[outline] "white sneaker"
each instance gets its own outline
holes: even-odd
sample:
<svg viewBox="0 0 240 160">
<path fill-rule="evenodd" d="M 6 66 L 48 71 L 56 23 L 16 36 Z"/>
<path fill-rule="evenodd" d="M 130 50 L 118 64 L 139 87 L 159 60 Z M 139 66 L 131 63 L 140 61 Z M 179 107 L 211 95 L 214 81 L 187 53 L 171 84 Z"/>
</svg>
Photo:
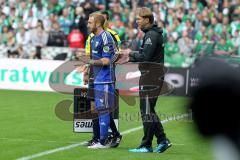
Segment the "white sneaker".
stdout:
<svg viewBox="0 0 240 160">
<path fill-rule="evenodd" d="M 103 149 L 110 148 L 110 146 L 108 145 L 103 145 L 99 142 L 91 146 L 88 146 L 89 149 Z"/>
</svg>

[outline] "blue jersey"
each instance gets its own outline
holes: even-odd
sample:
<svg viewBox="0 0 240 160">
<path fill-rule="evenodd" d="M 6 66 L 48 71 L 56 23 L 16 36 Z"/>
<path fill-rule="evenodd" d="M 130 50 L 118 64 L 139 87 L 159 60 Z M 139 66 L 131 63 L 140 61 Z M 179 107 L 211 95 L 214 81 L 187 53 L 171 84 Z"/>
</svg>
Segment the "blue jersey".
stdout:
<svg viewBox="0 0 240 160">
<path fill-rule="evenodd" d="M 110 61 L 110 65 L 106 66 L 93 66 L 94 82 L 96 84 L 113 83 L 115 79 L 114 67 L 112 62 L 111 60 L 113 56 L 115 53 L 115 43 L 110 33 L 106 31 L 103 31 L 101 34 L 97 35 L 94 36 L 91 41 L 91 51 L 92 59 L 94 60 L 98 60 L 102 58 L 108 58 Z"/>
</svg>

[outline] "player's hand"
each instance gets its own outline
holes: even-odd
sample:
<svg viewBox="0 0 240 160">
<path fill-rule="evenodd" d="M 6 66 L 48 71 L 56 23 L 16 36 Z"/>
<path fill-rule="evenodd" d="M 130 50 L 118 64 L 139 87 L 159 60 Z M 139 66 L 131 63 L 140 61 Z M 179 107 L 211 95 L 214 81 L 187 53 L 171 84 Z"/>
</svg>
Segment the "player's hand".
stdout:
<svg viewBox="0 0 240 160">
<path fill-rule="evenodd" d="M 129 55 L 120 54 L 116 62 L 114 63 L 119 64 L 124 64 L 128 62 L 129 60 Z"/>
<path fill-rule="evenodd" d="M 84 56 L 80 56 L 79 59 L 80 65 L 84 65 L 89 63 L 90 59 L 90 56 L 88 55 L 82 55 Z"/>
<path fill-rule="evenodd" d="M 88 85 L 88 78 L 83 77 L 85 78 L 83 78 L 84 82 L 84 85 Z"/>
<path fill-rule="evenodd" d="M 77 73 L 82 73 L 87 72 L 88 68 L 88 66 L 86 65 L 82 65 L 84 66 L 80 66 L 76 68 Z"/>
<path fill-rule="evenodd" d="M 129 55 L 132 50 L 130 49 L 121 49 L 121 50 L 117 52 L 121 55 Z"/>
<path fill-rule="evenodd" d="M 89 81 L 89 77 L 88 72 L 83 72 L 83 79 L 84 85 L 87 85 Z"/>
</svg>

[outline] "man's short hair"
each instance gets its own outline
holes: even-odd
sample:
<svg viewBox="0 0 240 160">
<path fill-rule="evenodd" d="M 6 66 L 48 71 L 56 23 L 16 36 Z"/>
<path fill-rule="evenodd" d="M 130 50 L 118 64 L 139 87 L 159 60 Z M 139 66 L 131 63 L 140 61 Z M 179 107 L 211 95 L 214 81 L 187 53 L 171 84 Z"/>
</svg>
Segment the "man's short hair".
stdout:
<svg viewBox="0 0 240 160">
<path fill-rule="evenodd" d="M 95 22 L 98 23 L 100 23 L 103 28 L 105 21 L 105 20 L 104 16 L 102 14 L 94 12 L 95 13 L 90 14 L 89 17 L 93 17 Z"/>
<path fill-rule="evenodd" d="M 151 10 L 149 8 L 145 7 L 140 7 L 142 8 L 138 8 L 137 11 L 137 15 L 143 18 L 148 18 L 150 23 L 153 24 L 154 20 L 153 14 Z"/>
</svg>

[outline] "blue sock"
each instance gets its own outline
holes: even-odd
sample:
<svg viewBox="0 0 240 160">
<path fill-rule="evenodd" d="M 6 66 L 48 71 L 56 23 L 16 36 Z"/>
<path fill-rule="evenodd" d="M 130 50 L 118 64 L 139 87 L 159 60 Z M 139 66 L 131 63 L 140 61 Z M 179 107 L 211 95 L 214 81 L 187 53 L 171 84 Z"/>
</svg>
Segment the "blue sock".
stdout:
<svg viewBox="0 0 240 160">
<path fill-rule="evenodd" d="M 99 118 L 100 134 L 100 143 L 103 145 L 105 145 L 105 142 L 108 136 L 108 130 L 110 122 L 110 117 L 109 113 L 103 113 L 105 114 L 100 114 Z"/>
</svg>

